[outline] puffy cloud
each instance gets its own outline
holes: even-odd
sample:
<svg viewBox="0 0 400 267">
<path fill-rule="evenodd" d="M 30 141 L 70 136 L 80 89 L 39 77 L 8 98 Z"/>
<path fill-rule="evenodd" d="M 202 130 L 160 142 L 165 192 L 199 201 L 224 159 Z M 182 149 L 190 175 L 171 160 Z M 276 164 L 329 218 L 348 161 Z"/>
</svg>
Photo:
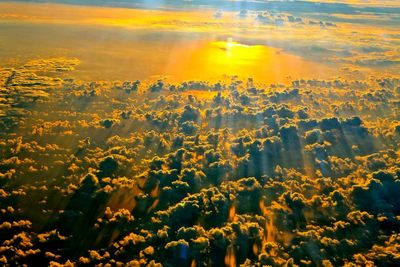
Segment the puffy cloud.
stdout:
<svg viewBox="0 0 400 267">
<path fill-rule="evenodd" d="M 355 202 L 361 209 L 374 213 L 381 213 L 398 214 L 400 210 L 400 204 L 396 195 L 397 190 L 400 189 L 400 182 L 397 177 L 392 174 L 381 171 L 373 174 L 371 178 L 365 185 L 357 186 L 353 188 L 352 196 Z"/>
<path fill-rule="evenodd" d="M 292 266 L 315 265 L 327 266 L 358 265 L 394 265 L 398 263 L 397 233 L 400 228 L 397 194 L 399 190 L 398 111 L 399 80 L 387 77 L 362 81 L 299 79 L 288 85 L 261 85 L 251 79 L 244 81 L 234 78 L 216 83 L 197 81 L 170 84 L 165 81 L 103 82 L 86 82 L 58 79 L 59 75 L 74 67 L 76 62 L 39 62 L 2 72 L 1 77 L 8 86 L 0 91 L 1 116 L 0 157 L 0 218 L 1 262 L 10 265 L 31 265 L 34 261 L 48 265 L 150 266 L 169 265 L 205 265 L 222 266 L 227 263 L 248 266 Z M 282 18 L 298 23 L 297 16 L 287 17 Z M 51 75 L 40 72 L 44 64 Z"/>
</svg>

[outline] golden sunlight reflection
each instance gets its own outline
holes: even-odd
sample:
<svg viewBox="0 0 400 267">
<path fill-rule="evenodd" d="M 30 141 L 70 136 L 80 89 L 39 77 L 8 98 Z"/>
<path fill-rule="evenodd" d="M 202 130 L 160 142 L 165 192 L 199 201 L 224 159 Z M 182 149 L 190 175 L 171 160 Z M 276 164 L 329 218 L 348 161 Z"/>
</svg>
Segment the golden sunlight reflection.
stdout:
<svg viewBox="0 0 400 267">
<path fill-rule="evenodd" d="M 184 46 L 171 51 L 171 60 L 166 67 L 166 73 L 172 80 L 191 79 L 208 79 L 213 80 L 221 78 L 224 75 L 236 75 L 241 78 L 250 77 L 268 82 L 285 82 L 288 77 L 308 77 L 313 73 L 317 73 L 321 76 L 328 76 L 333 73 L 332 69 L 327 65 L 320 64 L 315 62 L 308 61 L 300 57 L 286 53 L 279 49 L 262 45 L 248 45 L 237 42 L 230 38 L 225 41 L 201 41 Z"/>
<path fill-rule="evenodd" d="M 274 242 L 276 241 L 277 229 L 274 224 L 274 216 L 272 212 L 268 210 L 263 199 L 259 202 L 260 209 L 262 213 L 265 217 L 267 219 L 267 223 L 266 221 L 265 226 L 263 240 L 263 245 L 264 245 L 268 242 Z"/>
<path fill-rule="evenodd" d="M 229 267 L 233 267 L 237 266 L 236 261 L 235 251 L 233 246 L 229 246 L 227 249 L 225 257 L 225 266 Z"/>
</svg>

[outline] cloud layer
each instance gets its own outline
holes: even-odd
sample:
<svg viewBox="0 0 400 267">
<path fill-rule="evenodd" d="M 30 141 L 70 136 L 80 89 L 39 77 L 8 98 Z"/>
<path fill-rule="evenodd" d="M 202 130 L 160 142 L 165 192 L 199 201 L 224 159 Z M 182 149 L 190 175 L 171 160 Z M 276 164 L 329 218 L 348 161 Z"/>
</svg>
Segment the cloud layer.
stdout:
<svg viewBox="0 0 400 267">
<path fill-rule="evenodd" d="M 2 106 L 0 118 L 0 260 L 4 265 L 53 266 L 316 266 L 390 266 L 399 264 L 398 235 L 400 210 L 397 195 L 400 182 L 399 150 L 400 134 L 399 109 L 400 79 L 391 76 L 361 80 L 338 79 L 334 80 L 304 79 L 294 80 L 288 85 L 258 83 L 251 78 L 243 80 L 231 77 L 219 82 L 191 81 L 172 83 L 165 80 L 110 82 L 84 82 L 68 78 L 68 71 L 77 67 L 79 60 L 65 58 L 32 61 L 1 72 L 0 102 Z"/>
</svg>

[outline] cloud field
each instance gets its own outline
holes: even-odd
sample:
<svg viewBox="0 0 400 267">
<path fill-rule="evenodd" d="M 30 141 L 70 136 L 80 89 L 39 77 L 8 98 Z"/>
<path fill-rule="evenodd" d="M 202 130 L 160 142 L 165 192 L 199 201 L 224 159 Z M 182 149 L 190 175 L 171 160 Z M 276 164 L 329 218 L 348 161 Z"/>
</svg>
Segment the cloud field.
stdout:
<svg viewBox="0 0 400 267">
<path fill-rule="evenodd" d="M 363 1 L 287 2 L 260 1 L 256 2 L 204 1 L 181 2 L 135 1 L 108 1 L 76 6 L 51 3 L 0 3 L 0 179 L 0 266 L 7 266 L 274 266 L 400 266 L 400 98 L 398 14 L 395 2 L 384 0 L 372 4 Z M 72 0 L 62 4 L 78 4 Z"/>
</svg>

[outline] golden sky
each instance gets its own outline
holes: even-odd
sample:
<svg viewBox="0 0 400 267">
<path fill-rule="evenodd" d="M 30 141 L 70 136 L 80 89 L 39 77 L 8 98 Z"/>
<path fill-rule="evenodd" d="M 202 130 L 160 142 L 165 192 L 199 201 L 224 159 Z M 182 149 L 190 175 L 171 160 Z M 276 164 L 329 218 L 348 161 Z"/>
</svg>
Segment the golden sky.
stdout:
<svg viewBox="0 0 400 267">
<path fill-rule="evenodd" d="M 145 79 L 153 77 L 167 77 L 174 80 L 197 79 L 217 79 L 225 75 L 238 75 L 242 77 L 252 77 L 265 82 L 285 82 L 287 78 L 310 77 L 324 78 L 347 75 L 367 75 L 384 72 L 395 73 L 399 58 L 398 43 L 398 28 L 390 24 L 382 26 L 381 17 L 375 16 L 378 25 L 364 24 L 362 20 L 371 19 L 371 15 L 364 14 L 359 16 L 360 22 L 348 21 L 345 14 L 331 14 L 331 19 L 341 19 L 340 24 L 309 16 L 297 17 L 287 13 L 260 12 L 239 16 L 237 12 L 225 12 L 217 17 L 214 10 L 158 10 L 66 5 L 56 4 L 11 3 L 0 3 L 0 23 L 3 27 L 0 31 L 0 58 L 5 65 L 23 59 L 64 56 L 77 58 L 82 62 L 75 75 L 80 78 L 87 79 Z M 372 47 L 370 40 L 374 40 Z"/>
</svg>

